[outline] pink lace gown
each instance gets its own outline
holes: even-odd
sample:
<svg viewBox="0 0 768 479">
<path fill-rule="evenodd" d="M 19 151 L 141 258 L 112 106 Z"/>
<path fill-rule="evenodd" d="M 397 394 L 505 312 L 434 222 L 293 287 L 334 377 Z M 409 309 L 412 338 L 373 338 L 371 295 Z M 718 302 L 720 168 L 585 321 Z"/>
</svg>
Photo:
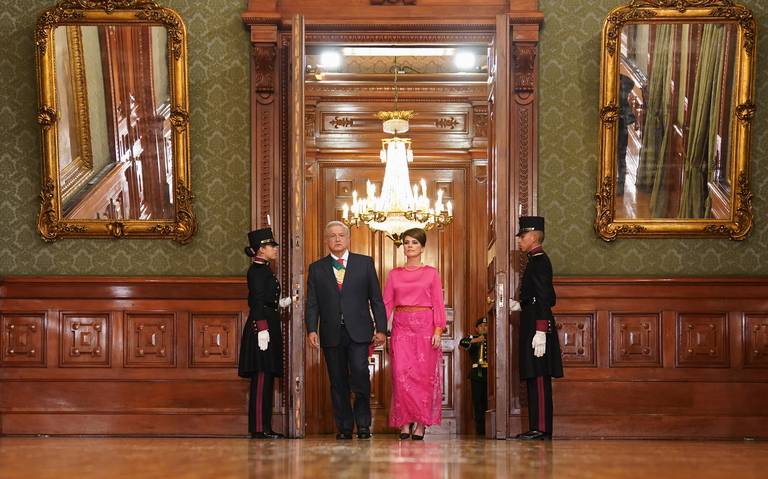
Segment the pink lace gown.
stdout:
<svg viewBox="0 0 768 479">
<path fill-rule="evenodd" d="M 441 280 L 437 270 L 429 265 L 415 270 L 396 268 L 389 273 L 383 295 L 388 319 L 394 311 L 392 329 L 390 358 L 393 378 L 393 389 L 389 425 L 398 428 L 413 422 L 429 425 L 439 424 L 441 420 L 442 392 L 441 366 L 442 354 L 441 349 L 432 347 L 431 340 L 435 327 L 445 328 L 446 322 Z M 432 309 L 416 311 L 395 311 L 397 306 L 424 306 Z"/>
</svg>

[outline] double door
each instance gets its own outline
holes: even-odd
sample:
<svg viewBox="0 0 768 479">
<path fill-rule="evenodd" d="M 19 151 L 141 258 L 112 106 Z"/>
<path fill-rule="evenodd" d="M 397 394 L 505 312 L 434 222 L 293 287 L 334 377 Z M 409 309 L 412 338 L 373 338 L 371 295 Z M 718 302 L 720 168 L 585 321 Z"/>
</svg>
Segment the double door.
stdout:
<svg viewBox="0 0 768 479">
<path fill-rule="evenodd" d="M 443 421 L 440 426 L 431 428 L 431 433 L 457 433 L 462 406 L 462 371 L 458 342 L 463 332 L 463 318 L 466 310 L 467 244 L 463 240 L 466 219 L 465 168 L 440 169 L 433 165 L 426 164 L 411 169 L 411 182 L 426 179 L 428 191 L 443 190 L 445 201 L 450 200 L 455 204 L 455 219 L 445 230 L 428 230 L 423 262 L 439 269 L 442 278 L 447 318 L 447 327 L 443 334 L 442 349 L 442 407 Z M 305 234 L 307 264 L 328 253 L 322 235 L 324 226 L 328 221 L 341 219 L 343 204 L 352 202 L 352 191 L 364 192 L 367 178 L 380 188 L 383 177 L 382 166 L 341 166 L 319 163 L 316 170 L 317 175 L 306 177 L 307 204 Z M 335 432 L 330 397 L 330 388 L 322 352 L 307 345 L 305 349 L 306 434 L 318 434 Z M 384 234 L 362 226 L 351 229 L 351 252 L 373 256 L 382 289 L 386 283 L 390 270 L 405 263 L 402 247 L 398 248 Z M 392 394 L 389 343 L 376 349 L 368 362 L 372 386 L 373 432 L 389 432 L 387 421 Z"/>
</svg>

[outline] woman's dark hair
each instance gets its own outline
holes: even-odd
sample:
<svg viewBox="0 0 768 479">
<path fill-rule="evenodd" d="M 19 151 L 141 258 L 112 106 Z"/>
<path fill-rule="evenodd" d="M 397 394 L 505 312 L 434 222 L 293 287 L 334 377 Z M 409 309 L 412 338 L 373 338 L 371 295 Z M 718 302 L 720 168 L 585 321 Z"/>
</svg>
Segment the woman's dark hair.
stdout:
<svg viewBox="0 0 768 479">
<path fill-rule="evenodd" d="M 426 231 L 420 228 L 412 228 L 402 233 L 401 238 L 403 239 L 407 236 L 411 237 L 417 240 L 423 248 L 425 245 L 427 240 Z"/>
<path fill-rule="evenodd" d="M 247 256 L 251 257 L 255 256 L 257 252 L 250 246 L 246 247 L 245 247 L 244 251 Z"/>
</svg>

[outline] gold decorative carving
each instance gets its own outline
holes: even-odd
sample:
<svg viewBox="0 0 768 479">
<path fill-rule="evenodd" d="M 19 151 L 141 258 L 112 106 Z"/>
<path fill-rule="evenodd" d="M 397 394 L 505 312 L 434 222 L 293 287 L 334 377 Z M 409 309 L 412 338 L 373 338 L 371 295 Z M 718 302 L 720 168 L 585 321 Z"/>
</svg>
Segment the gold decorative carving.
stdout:
<svg viewBox="0 0 768 479">
<path fill-rule="evenodd" d="M 630 0 L 626 5 L 617 7 L 610 12 L 604 23 L 601 50 L 600 141 L 600 154 L 596 203 L 595 231 L 604 241 L 614 241 L 618 236 L 639 237 L 726 237 L 735 240 L 743 240 L 751 230 L 753 222 L 749 174 L 751 131 L 750 127 L 755 114 L 754 89 L 755 60 L 754 55 L 756 26 L 752 11 L 729 0 Z M 725 210 L 731 215 L 714 219 L 665 217 L 617 219 L 615 214 L 617 179 L 617 161 L 618 141 L 616 131 L 621 110 L 617 96 L 619 89 L 620 56 L 618 52 L 622 29 L 628 22 L 635 24 L 706 24 L 719 23 L 737 25 L 738 35 L 743 41 L 741 48 L 735 48 L 735 57 L 730 60 L 740 70 L 733 88 L 733 117 L 731 147 L 726 159 L 730 177 L 725 179 L 736 190 L 732 200 Z"/>
<path fill-rule="evenodd" d="M 612 55 L 616 53 L 616 46 L 620 35 L 620 31 L 624 24 L 630 21 L 644 20 L 655 16 L 657 12 L 641 9 L 633 4 L 629 6 L 620 8 L 615 10 L 611 13 L 606 21 L 607 26 L 606 37 L 606 49 Z"/>
<path fill-rule="evenodd" d="M 46 54 L 47 48 L 54 26 L 64 23 L 71 20 L 81 20 L 84 16 L 84 12 L 75 10 L 69 10 L 64 5 L 72 2 L 64 2 L 64 4 L 54 7 L 44 12 L 37 20 L 35 32 L 35 44 L 38 50 L 38 55 L 42 56 Z"/>
<path fill-rule="evenodd" d="M 159 7 L 153 2 L 144 2 L 137 0 L 137 4 L 141 5 L 142 10 L 136 13 L 136 17 L 139 19 L 163 24 L 167 30 L 169 47 L 174 57 L 177 61 L 181 58 L 183 49 L 186 42 L 186 35 L 183 23 L 180 17 L 175 11 L 168 9 Z"/>
<path fill-rule="evenodd" d="M 37 121 L 43 128 L 45 130 L 49 129 L 57 119 L 57 114 L 55 110 L 49 106 L 43 106 L 38 112 L 37 117 Z"/>
<path fill-rule="evenodd" d="M 737 105 L 735 112 L 737 118 L 744 124 L 750 123 L 754 117 L 756 110 L 756 105 L 751 102 L 748 102 Z"/>
<path fill-rule="evenodd" d="M 187 187 L 183 185 L 179 185 L 176 190 L 177 208 L 175 222 L 156 224 L 151 231 L 163 236 L 170 237 L 175 241 L 181 244 L 185 244 L 189 242 L 194 234 L 197 230 L 197 223 L 192 211 L 192 202 L 193 196 Z"/>
<path fill-rule="evenodd" d="M 116 9 L 159 8 L 154 0 L 64 0 L 61 4 L 68 8 L 93 9 L 102 9 L 107 13 L 111 13 Z"/>
<path fill-rule="evenodd" d="M 36 58 L 39 97 L 37 119 L 42 131 L 43 169 L 40 199 L 41 203 L 37 228 L 44 240 L 50 242 L 62 237 L 167 238 L 183 243 L 189 242 L 197 227 L 193 212 L 189 160 L 189 133 L 188 76 L 186 41 L 186 30 L 180 16 L 172 10 L 160 6 L 153 0 L 64 0 L 41 14 L 37 21 L 35 32 Z M 135 26 L 163 26 L 167 33 L 169 54 L 167 59 L 170 82 L 170 115 L 173 162 L 174 201 L 173 220 L 144 220 L 116 221 L 112 219 L 63 219 L 61 203 L 64 193 L 60 184 L 58 152 L 56 148 L 58 117 L 61 113 L 57 110 L 55 54 L 50 47 L 54 30 L 60 26 L 80 26 L 101 24 Z"/>
<path fill-rule="evenodd" d="M 451 117 L 444 117 L 440 118 L 435 121 L 435 126 L 439 128 L 444 128 L 454 130 L 455 126 L 459 124 L 459 121 L 455 119 L 452 115 Z"/>
<path fill-rule="evenodd" d="M 614 9 L 606 21 L 609 26 L 607 33 L 608 42 L 607 47 L 608 53 L 616 54 L 616 47 L 622 26 L 627 22 L 648 19 L 658 15 L 653 9 L 674 9 L 680 13 L 685 13 L 688 9 L 699 8 L 710 8 L 709 16 L 737 20 L 744 32 L 744 42 L 743 46 L 747 55 L 752 55 L 755 47 L 755 22 L 752 12 L 748 9 L 729 0 L 631 0 L 628 5 Z"/>
<path fill-rule="evenodd" d="M 643 225 L 630 223 L 622 224 L 618 224 L 614 223 L 613 210 L 614 188 L 614 182 L 612 176 L 606 176 L 601 183 L 600 191 L 596 196 L 596 202 L 597 216 L 595 224 L 595 230 L 602 239 L 606 241 L 612 241 L 616 239 L 618 235 L 635 235 L 644 233 L 647 229 Z"/>
<path fill-rule="evenodd" d="M 514 81 L 514 88 L 516 92 L 521 93 L 534 91 L 534 71 L 536 52 L 536 44 L 525 44 L 513 43 Z"/>
<path fill-rule="evenodd" d="M 610 104 L 602 107 L 600 111 L 600 117 L 602 122 L 609 128 L 613 128 L 613 125 L 615 125 L 618 118 L 619 111 L 619 107 L 614 103 Z"/>
<path fill-rule="evenodd" d="M 189 122 L 189 115 L 188 111 L 182 108 L 175 108 L 171 110 L 170 121 L 176 131 L 183 132 L 187 130 Z"/>
<path fill-rule="evenodd" d="M 107 229 L 110 235 L 116 238 L 120 238 L 125 236 L 125 224 L 119 221 L 115 221 L 107 224 Z"/>
<path fill-rule="evenodd" d="M 255 92 L 259 93 L 268 94 L 274 93 L 275 83 L 274 73 L 275 69 L 276 47 L 271 45 L 269 46 L 256 46 L 253 48 L 254 70 L 254 78 L 253 80 Z"/>
</svg>

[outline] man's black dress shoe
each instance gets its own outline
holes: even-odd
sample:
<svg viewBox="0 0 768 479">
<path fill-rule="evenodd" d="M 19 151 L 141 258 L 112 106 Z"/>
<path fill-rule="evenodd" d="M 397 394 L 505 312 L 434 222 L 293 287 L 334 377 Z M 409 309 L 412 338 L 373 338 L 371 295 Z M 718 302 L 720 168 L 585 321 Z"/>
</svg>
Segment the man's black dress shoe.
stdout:
<svg viewBox="0 0 768 479">
<path fill-rule="evenodd" d="M 352 438 L 352 434 L 350 433 L 344 432 L 340 432 L 336 434 L 336 439 L 339 440 L 351 440 Z"/>
<path fill-rule="evenodd" d="M 369 429 L 358 429 L 357 435 L 358 439 L 369 439 L 372 437 Z"/>
<path fill-rule="evenodd" d="M 524 440 L 546 440 L 551 439 L 551 433 L 542 432 L 537 430 L 531 430 L 524 433 L 518 434 L 515 439 Z"/>
</svg>

